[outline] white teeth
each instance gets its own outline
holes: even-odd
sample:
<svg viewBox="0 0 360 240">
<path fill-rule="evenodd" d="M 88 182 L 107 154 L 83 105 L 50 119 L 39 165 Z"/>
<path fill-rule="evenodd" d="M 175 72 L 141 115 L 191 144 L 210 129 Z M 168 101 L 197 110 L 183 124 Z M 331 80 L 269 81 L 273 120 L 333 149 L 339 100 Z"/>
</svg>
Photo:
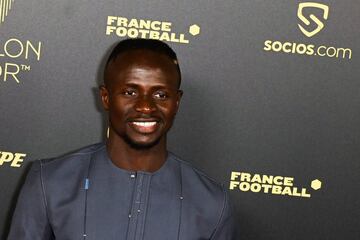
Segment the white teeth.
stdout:
<svg viewBox="0 0 360 240">
<path fill-rule="evenodd" d="M 133 124 L 138 126 L 145 127 L 150 127 L 155 125 L 157 123 L 155 122 L 133 122 Z"/>
</svg>

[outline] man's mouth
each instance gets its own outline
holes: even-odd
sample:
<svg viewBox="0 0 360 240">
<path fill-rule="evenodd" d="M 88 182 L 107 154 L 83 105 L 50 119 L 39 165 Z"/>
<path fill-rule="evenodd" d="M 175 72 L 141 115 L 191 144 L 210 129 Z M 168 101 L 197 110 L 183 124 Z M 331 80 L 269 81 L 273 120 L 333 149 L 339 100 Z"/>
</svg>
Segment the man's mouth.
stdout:
<svg viewBox="0 0 360 240">
<path fill-rule="evenodd" d="M 129 123 L 132 128 L 136 131 L 140 133 L 147 134 L 154 132 L 157 130 L 159 123 L 158 121 L 130 121 Z"/>
</svg>

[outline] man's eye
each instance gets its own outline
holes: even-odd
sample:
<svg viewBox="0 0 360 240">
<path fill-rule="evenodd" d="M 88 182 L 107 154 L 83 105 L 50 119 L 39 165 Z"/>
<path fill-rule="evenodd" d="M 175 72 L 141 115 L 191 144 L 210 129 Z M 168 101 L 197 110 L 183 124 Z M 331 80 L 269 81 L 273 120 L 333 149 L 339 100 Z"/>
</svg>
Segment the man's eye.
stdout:
<svg viewBox="0 0 360 240">
<path fill-rule="evenodd" d="M 129 90 L 125 90 L 123 93 L 124 95 L 129 96 L 135 96 L 136 95 L 136 91 L 135 90 L 127 89 Z"/>
<path fill-rule="evenodd" d="M 162 92 L 156 92 L 154 95 L 155 98 L 160 99 L 166 99 L 168 96 L 166 93 L 161 91 Z"/>
</svg>

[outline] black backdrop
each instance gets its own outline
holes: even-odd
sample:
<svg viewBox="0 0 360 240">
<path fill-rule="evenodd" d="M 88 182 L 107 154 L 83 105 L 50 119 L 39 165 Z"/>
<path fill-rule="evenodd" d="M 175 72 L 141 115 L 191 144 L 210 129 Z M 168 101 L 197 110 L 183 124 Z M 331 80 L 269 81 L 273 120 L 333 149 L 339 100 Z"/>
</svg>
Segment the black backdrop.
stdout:
<svg viewBox="0 0 360 240">
<path fill-rule="evenodd" d="M 360 196 L 358 192 L 360 172 L 360 121 L 359 42 L 360 2 L 355 0 L 307 2 L 278 0 L 262 1 L 151 0 L 147 1 L 119 0 L 96 1 L 64 0 L 0 0 L 0 234 L 5 238 L 18 192 L 29 164 L 35 159 L 53 157 L 104 139 L 107 124 L 97 98 L 97 86 L 100 81 L 103 62 L 111 46 L 120 39 L 130 36 L 160 38 L 168 42 L 177 52 L 182 70 L 184 96 L 175 125 L 169 136 L 170 149 L 228 187 L 235 207 L 238 228 L 243 239 L 354 239 L 360 238 Z"/>
</svg>

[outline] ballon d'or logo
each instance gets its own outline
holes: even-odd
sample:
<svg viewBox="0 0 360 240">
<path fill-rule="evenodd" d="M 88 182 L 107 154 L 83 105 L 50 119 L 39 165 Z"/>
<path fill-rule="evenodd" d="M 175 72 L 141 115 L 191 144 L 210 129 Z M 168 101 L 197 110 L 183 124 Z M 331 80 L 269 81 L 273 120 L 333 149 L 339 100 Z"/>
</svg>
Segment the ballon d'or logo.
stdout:
<svg viewBox="0 0 360 240">
<path fill-rule="evenodd" d="M 306 8 L 316 8 L 322 10 L 323 14 L 322 19 L 327 20 L 329 12 L 329 7 L 326 5 L 318 3 L 312 2 L 299 3 L 297 15 L 300 20 L 307 26 L 309 26 L 311 22 L 303 15 L 303 10 Z M 299 24 L 298 25 L 303 34 L 307 36 L 307 37 L 311 37 L 313 36 L 322 30 L 324 26 L 324 24 L 318 17 L 313 14 L 310 14 L 309 17 L 317 26 L 314 30 L 310 31 L 306 30 L 304 27 Z"/>
<path fill-rule="evenodd" d="M 15 0 L 0 0 L 0 26 L 5 20 L 5 19 L 7 16 L 12 7 L 12 5 L 14 1 Z"/>
</svg>

